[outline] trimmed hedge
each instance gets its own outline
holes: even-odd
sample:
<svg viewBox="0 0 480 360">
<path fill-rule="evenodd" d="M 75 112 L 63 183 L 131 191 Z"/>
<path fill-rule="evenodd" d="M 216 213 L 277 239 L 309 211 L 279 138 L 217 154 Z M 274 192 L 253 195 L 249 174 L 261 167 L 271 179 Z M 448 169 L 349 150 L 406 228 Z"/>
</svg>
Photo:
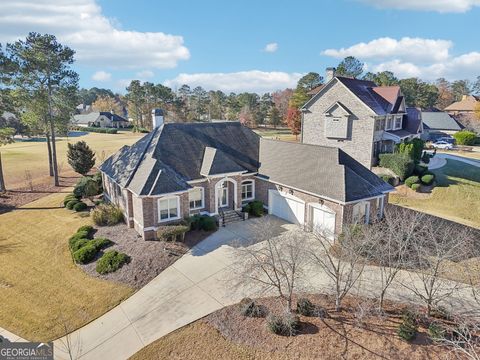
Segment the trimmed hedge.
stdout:
<svg viewBox="0 0 480 360">
<path fill-rule="evenodd" d="M 71 249 L 72 253 L 78 250 L 86 245 L 91 241 L 85 238 L 78 238 L 80 239 L 76 239 L 69 244 Z"/>
<path fill-rule="evenodd" d="M 100 237 L 92 240 L 91 241 L 91 242 L 96 249 L 99 250 L 103 249 L 113 244 L 113 242 L 106 238 Z"/>
<path fill-rule="evenodd" d="M 412 184 L 411 189 L 417 192 L 420 190 L 421 184 L 417 183 L 413 183 L 415 184 Z"/>
<path fill-rule="evenodd" d="M 157 231 L 157 236 L 160 240 L 167 241 L 177 241 L 178 236 L 181 236 L 183 241 L 185 233 L 189 231 L 190 227 L 186 225 L 169 225 L 165 226 L 161 226 Z"/>
<path fill-rule="evenodd" d="M 71 201 L 78 200 L 78 198 L 72 193 L 73 194 L 69 194 L 64 198 L 63 203 L 63 204 L 66 208 L 67 203 Z"/>
<path fill-rule="evenodd" d="M 419 183 L 420 180 L 418 176 L 409 176 L 405 181 L 405 185 L 411 188 L 413 184 L 415 184 Z"/>
<path fill-rule="evenodd" d="M 79 231 L 70 237 L 69 242 L 79 239 L 88 239 L 92 238 L 89 236 L 91 236 L 89 232 L 84 230 L 80 230 L 82 231 Z"/>
<path fill-rule="evenodd" d="M 89 243 L 80 248 L 74 252 L 73 253 L 73 257 L 76 262 L 81 264 L 85 264 L 93 260 L 98 252 L 97 247 L 96 249 L 95 245 L 90 242 Z"/>
<path fill-rule="evenodd" d="M 87 210 L 87 204 L 85 204 L 85 203 L 81 201 L 77 203 L 73 206 L 73 210 L 77 211 L 75 212 L 80 212 L 85 210 L 86 208 Z"/>
<path fill-rule="evenodd" d="M 88 127 L 77 127 L 76 129 L 79 131 L 94 132 L 98 133 L 113 134 L 117 134 L 118 130 L 119 129 L 113 128 L 106 128 Z"/>
<path fill-rule="evenodd" d="M 379 154 L 380 162 L 380 166 L 387 168 L 393 171 L 396 175 L 400 177 L 401 181 L 405 179 L 412 174 L 414 167 L 414 161 L 410 158 L 408 154 L 397 153 L 389 154 Z"/>
<path fill-rule="evenodd" d="M 243 210 L 251 215 L 258 217 L 264 216 L 263 215 L 264 213 L 263 202 L 262 202 L 258 200 L 254 200 L 246 205 Z"/>
<path fill-rule="evenodd" d="M 118 206 L 111 204 L 101 204 L 91 211 L 91 215 L 93 220 L 96 225 L 101 226 L 110 226 L 114 225 L 123 221 L 123 214 L 121 210 Z"/>
<path fill-rule="evenodd" d="M 78 227 L 77 233 L 80 232 L 86 231 L 89 235 L 90 237 L 93 234 L 95 229 L 90 225 L 84 225 L 79 228 Z"/>
<path fill-rule="evenodd" d="M 470 131 L 463 130 L 454 134 L 453 136 L 455 139 L 457 144 L 460 145 L 475 145 L 476 139 L 476 135 L 474 132 Z"/>
<path fill-rule="evenodd" d="M 421 182 L 426 185 L 431 185 L 433 182 L 435 178 L 435 175 L 431 174 L 426 174 L 421 177 Z"/>
<path fill-rule="evenodd" d="M 215 218 L 211 217 L 207 215 L 194 215 L 187 220 L 190 225 L 191 230 L 197 230 L 212 231 L 217 230 L 217 224 Z"/>
<path fill-rule="evenodd" d="M 124 253 L 121 253 L 115 250 L 111 250 L 104 253 L 102 257 L 98 261 L 96 265 L 96 271 L 100 274 L 105 274 L 109 273 L 114 272 L 130 260 L 129 256 Z"/>
<path fill-rule="evenodd" d="M 68 202 L 67 201 L 66 207 L 67 209 L 72 210 L 73 210 L 73 207 L 80 202 L 79 200 L 75 199 L 76 200 L 72 200 Z"/>
</svg>

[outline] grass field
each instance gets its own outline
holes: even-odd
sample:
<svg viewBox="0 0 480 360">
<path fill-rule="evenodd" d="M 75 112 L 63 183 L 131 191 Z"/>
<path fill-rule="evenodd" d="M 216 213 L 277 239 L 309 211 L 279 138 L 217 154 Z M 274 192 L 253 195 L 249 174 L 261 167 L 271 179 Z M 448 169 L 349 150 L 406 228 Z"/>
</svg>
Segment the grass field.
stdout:
<svg viewBox="0 0 480 360">
<path fill-rule="evenodd" d="M 46 142 L 42 141 L 27 141 L 23 142 L 18 142 L 4 146 L 0 150 L 2 155 L 3 169 L 7 188 L 14 189 L 19 187 L 26 186 L 26 171 L 30 172 L 34 184 L 49 181 L 48 170 L 48 159 Z M 67 174 L 72 171 L 66 157 L 67 149 L 67 143 L 83 140 L 96 152 L 97 158 L 97 164 L 123 146 L 132 144 L 146 134 L 141 134 L 129 132 L 120 132 L 117 134 L 110 134 L 88 133 L 85 135 L 66 138 L 59 138 L 57 144 L 58 162 L 60 173 Z"/>
<path fill-rule="evenodd" d="M 133 293 L 133 289 L 125 286 L 93 278 L 87 275 L 73 263 L 67 244 L 68 238 L 82 225 L 90 223 L 90 219 L 60 207 L 64 193 L 58 193 L 44 197 L 25 206 L 0 216 L 0 326 L 26 339 L 40 341 L 52 340 L 89 322 L 98 317 Z"/>
<path fill-rule="evenodd" d="M 430 197 L 423 199 L 414 198 L 397 194 L 391 194 L 390 199 L 391 203 L 411 208 L 467 225 L 480 228 L 480 168 L 466 164 L 462 162 L 448 159 L 447 164 L 443 167 L 433 171 L 436 175 L 437 186 L 434 188 Z"/>
<path fill-rule="evenodd" d="M 280 140 L 285 141 L 295 142 L 300 141 L 300 135 L 297 137 L 291 133 L 290 129 L 280 128 L 276 129 L 270 128 L 258 128 L 253 130 L 259 135 L 265 138 Z"/>
</svg>

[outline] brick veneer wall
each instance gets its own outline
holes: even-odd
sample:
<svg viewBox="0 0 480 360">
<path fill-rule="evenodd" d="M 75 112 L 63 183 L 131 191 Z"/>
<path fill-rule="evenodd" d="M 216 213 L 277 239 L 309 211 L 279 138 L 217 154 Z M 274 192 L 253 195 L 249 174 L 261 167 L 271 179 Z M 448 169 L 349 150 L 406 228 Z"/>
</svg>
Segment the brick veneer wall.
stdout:
<svg viewBox="0 0 480 360">
<path fill-rule="evenodd" d="M 342 84 L 336 81 L 328 87 L 317 101 L 311 105 L 308 111 L 303 114 L 302 135 L 302 142 L 305 143 L 340 148 L 365 166 L 370 169 L 372 164 L 373 146 L 373 138 L 375 121 L 373 112 L 367 108 L 365 104 L 360 101 Z M 349 119 L 349 123 L 348 138 L 340 141 L 325 136 L 325 111 L 337 102 L 341 102 L 352 114 Z"/>
</svg>

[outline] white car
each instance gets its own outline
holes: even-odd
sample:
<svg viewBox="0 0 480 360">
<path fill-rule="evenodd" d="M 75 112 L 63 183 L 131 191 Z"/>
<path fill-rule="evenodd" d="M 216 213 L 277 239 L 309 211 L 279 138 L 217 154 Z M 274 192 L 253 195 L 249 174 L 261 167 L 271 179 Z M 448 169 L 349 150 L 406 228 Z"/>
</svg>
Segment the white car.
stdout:
<svg viewBox="0 0 480 360">
<path fill-rule="evenodd" d="M 440 149 L 450 150 L 453 149 L 453 145 L 450 143 L 446 141 L 438 141 L 434 143 L 431 145 L 435 148 Z"/>
</svg>

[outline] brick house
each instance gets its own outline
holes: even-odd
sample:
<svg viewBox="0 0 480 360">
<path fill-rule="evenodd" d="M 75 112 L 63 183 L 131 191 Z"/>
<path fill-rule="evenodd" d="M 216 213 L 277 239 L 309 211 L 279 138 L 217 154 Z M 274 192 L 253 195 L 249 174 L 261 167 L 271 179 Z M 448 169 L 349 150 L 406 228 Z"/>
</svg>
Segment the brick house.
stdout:
<svg viewBox="0 0 480 360">
<path fill-rule="evenodd" d="M 214 216 L 227 212 L 238 214 L 243 205 L 253 200 L 261 200 L 270 213 L 299 225 L 322 227 L 332 238 L 340 233 L 344 224 L 356 222 L 368 222 L 377 217 L 383 216 L 383 208 L 386 203 L 388 194 L 393 188 L 340 149 L 262 139 L 249 129 L 236 122 L 160 124 L 150 133 L 131 146 L 125 146 L 105 161 L 100 167 L 104 181 L 105 197 L 122 208 L 128 225 L 148 240 L 154 239 L 158 227 L 198 213 Z"/>
<path fill-rule="evenodd" d="M 327 83 L 315 89 L 310 93 L 312 97 L 302 108 L 302 143 L 327 146 L 340 148 L 368 168 L 377 164 L 379 153 L 393 152 L 396 144 L 414 138 L 419 138 L 423 132 L 421 113 L 417 108 L 406 108 L 404 97 L 399 86 L 378 86 L 370 81 L 335 76 L 335 69 L 329 68 L 327 72 Z"/>
</svg>

